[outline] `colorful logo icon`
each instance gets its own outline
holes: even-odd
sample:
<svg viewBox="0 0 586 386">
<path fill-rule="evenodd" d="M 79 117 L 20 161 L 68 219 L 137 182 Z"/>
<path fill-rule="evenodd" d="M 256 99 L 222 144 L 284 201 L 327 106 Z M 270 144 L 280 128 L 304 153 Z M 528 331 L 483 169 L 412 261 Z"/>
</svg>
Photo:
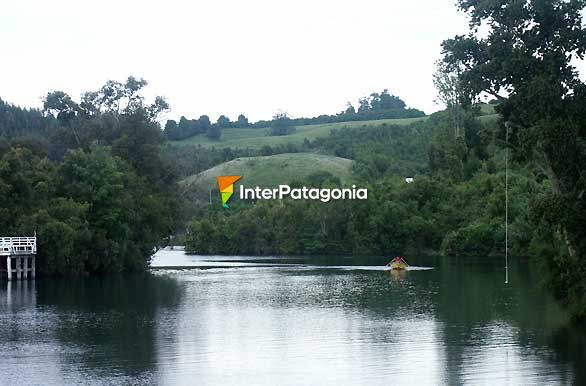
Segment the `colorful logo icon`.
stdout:
<svg viewBox="0 0 586 386">
<path fill-rule="evenodd" d="M 218 176 L 218 184 L 221 195 L 222 201 L 222 206 L 225 208 L 229 208 L 227 203 L 230 198 L 233 194 L 234 190 L 234 183 L 239 180 L 242 176 Z"/>
</svg>

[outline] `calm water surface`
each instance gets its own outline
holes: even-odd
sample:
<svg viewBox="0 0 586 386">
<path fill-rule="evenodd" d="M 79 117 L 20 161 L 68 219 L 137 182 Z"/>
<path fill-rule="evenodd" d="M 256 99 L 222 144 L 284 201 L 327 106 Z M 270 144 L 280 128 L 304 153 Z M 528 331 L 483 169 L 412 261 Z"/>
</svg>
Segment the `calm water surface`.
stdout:
<svg viewBox="0 0 586 386">
<path fill-rule="evenodd" d="M 488 384 L 584 384 L 586 380 L 586 333 L 568 325 L 565 315 L 538 285 L 539 276 L 527 263 L 513 262 L 510 285 L 503 284 L 502 261 L 488 259 L 410 258 L 410 264 L 429 268 L 397 274 L 381 271 L 385 258 L 266 258 L 185 256 L 181 251 L 160 251 L 154 259 L 152 275 L 116 276 L 86 279 L 46 279 L 31 283 L 0 283 L 0 385 L 289 385 Z"/>
</svg>

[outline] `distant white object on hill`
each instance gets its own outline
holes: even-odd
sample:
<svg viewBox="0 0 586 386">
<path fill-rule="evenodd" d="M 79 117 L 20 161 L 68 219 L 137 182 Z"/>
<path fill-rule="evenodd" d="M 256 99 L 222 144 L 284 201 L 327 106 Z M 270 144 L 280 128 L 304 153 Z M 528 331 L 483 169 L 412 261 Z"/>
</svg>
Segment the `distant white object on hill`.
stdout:
<svg viewBox="0 0 586 386">
<path fill-rule="evenodd" d="M 406 179 L 405 177 L 405 181 L 408 183 L 411 183 L 415 180 L 411 177 L 407 177 Z"/>
</svg>

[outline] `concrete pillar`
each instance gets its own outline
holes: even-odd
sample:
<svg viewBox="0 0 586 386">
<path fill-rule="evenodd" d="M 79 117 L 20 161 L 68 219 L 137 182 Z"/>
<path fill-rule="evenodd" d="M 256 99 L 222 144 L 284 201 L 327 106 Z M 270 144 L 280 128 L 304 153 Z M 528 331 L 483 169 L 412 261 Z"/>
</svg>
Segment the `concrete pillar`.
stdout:
<svg viewBox="0 0 586 386">
<path fill-rule="evenodd" d="M 11 259 L 9 255 L 7 258 L 7 277 L 8 281 L 11 281 L 12 279 L 12 274 Z"/>
<path fill-rule="evenodd" d="M 32 260 L 31 277 L 33 279 L 35 279 L 36 272 L 35 267 L 36 269 L 36 257 L 37 256 L 33 255 Z"/>
<path fill-rule="evenodd" d="M 22 278 L 22 268 L 21 270 L 22 263 L 22 259 L 20 256 L 15 258 L 16 264 L 16 278 L 17 280 L 21 280 Z"/>
<path fill-rule="evenodd" d="M 29 267 L 29 256 L 25 256 L 24 259 L 24 270 L 23 268 L 24 278 L 25 280 L 28 279 Z"/>
</svg>

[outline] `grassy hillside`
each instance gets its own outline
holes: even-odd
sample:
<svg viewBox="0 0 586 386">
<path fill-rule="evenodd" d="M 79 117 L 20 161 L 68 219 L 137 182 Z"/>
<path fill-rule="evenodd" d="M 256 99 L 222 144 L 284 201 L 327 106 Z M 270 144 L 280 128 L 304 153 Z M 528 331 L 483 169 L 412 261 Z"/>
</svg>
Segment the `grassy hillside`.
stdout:
<svg viewBox="0 0 586 386">
<path fill-rule="evenodd" d="M 285 136 L 269 136 L 269 128 L 237 128 L 223 129 L 221 141 L 213 141 L 209 139 L 204 135 L 198 135 L 179 141 L 171 141 L 170 143 L 174 145 L 201 145 L 207 147 L 214 147 L 251 148 L 255 149 L 260 148 L 264 145 L 272 146 L 291 143 L 296 144 L 302 143 L 305 139 L 312 140 L 319 137 L 324 137 L 329 135 L 331 130 L 335 128 L 352 128 L 366 126 L 376 127 L 385 124 L 406 125 L 419 120 L 427 119 L 427 117 L 419 118 L 389 119 L 366 121 L 345 122 L 297 126 L 295 133 Z"/>
<path fill-rule="evenodd" d="M 183 180 L 184 184 L 202 189 L 217 189 L 217 176 L 226 175 L 238 175 L 243 176 L 241 182 L 248 186 L 256 185 L 270 187 L 301 179 L 317 171 L 326 171 L 339 178 L 343 183 L 351 178 L 351 168 L 353 161 L 343 158 L 312 153 L 285 153 L 271 156 L 245 157 L 226 162 Z"/>
</svg>

